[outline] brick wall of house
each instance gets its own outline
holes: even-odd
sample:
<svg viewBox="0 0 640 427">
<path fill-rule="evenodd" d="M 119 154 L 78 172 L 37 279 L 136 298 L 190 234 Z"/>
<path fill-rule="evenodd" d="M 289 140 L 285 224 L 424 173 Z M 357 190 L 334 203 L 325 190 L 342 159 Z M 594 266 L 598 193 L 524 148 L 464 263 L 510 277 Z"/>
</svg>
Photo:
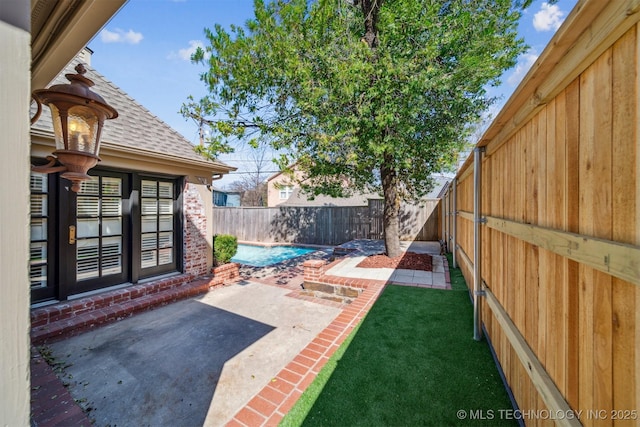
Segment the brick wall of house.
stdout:
<svg viewBox="0 0 640 427">
<path fill-rule="evenodd" d="M 197 188 L 197 184 L 186 182 L 183 194 L 184 230 L 184 272 L 195 277 L 202 275 L 208 274 L 208 266 L 207 264 L 208 254 L 211 250 L 207 242 L 207 225 L 206 206 Z"/>
</svg>

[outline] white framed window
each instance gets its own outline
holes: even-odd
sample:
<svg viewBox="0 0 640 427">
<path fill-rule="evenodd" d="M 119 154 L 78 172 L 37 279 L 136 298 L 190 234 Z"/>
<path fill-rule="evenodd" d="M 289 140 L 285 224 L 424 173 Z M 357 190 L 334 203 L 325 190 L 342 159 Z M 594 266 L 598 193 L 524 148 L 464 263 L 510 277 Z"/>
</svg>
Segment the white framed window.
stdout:
<svg viewBox="0 0 640 427">
<path fill-rule="evenodd" d="M 281 186 L 279 192 L 279 196 L 280 200 L 285 200 L 287 199 L 292 195 L 293 191 L 293 186 L 289 185 L 285 186 Z"/>
</svg>

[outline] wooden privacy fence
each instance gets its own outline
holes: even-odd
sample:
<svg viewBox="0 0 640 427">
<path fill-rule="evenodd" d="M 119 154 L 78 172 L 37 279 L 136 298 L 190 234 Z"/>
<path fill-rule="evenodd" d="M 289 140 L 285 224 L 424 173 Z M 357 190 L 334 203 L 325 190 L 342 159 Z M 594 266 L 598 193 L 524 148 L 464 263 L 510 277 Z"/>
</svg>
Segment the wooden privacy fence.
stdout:
<svg viewBox="0 0 640 427">
<path fill-rule="evenodd" d="M 490 341 L 527 425 L 640 425 L 640 205 L 639 98 L 639 1 L 580 1 L 476 147 L 473 157 L 467 160 L 441 200 L 444 217 L 442 233 L 473 292 L 477 319 Z"/>
<path fill-rule="evenodd" d="M 231 234 L 237 236 L 239 240 L 272 243 L 293 243 L 327 245 L 338 245 L 353 239 L 383 239 L 382 216 L 382 200 L 369 200 L 369 206 L 355 207 L 322 206 L 318 207 L 280 207 L 264 208 L 218 207 L 213 208 L 213 226 L 215 234 Z M 401 239 L 406 240 L 438 240 L 438 211 L 435 209 L 439 200 L 427 200 L 421 205 L 407 205 L 402 207 L 400 217 Z"/>
</svg>

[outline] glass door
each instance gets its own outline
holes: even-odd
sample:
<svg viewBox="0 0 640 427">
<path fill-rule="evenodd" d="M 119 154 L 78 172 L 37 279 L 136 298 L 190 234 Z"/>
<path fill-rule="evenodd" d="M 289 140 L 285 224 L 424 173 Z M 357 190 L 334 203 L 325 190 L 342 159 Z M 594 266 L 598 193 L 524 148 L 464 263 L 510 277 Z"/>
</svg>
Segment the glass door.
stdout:
<svg viewBox="0 0 640 427">
<path fill-rule="evenodd" d="M 84 292 L 126 282 L 128 277 L 128 228 L 128 210 L 125 205 L 128 198 L 128 180 L 126 175 L 109 172 L 91 171 L 94 175 L 91 180 L 83 182 L 76 199 L 76 213 L 75 230 L 71 224 L 69 231 L 69 244 L 75 244 L 75 284 L 72 293 Z"/>
<path fill-rule="evenodd" d="M 51 254 L 55 253 L 54 231 L 55 225 L 55 219 L 52 214 L 54 210 L 52 206 L 52 197 L 50 177 L 45 174 L 32 172 L 30 182 L 31 223 L 30 232 L 30 278 L 31 298 L 33 302 L 49 300 L 56 297 L 56 289 L 54 277 L 54 263 L 49 261 L 55 258 Z"/>
<path fill-rule="evenodd" d="M 145 177 L 140 184 L 140 192 L 141 196 L 140 209 L 141 236 L 140 241 L 140 278 L 165 272 L 175 271 L 177 267 L 177 260 L 176 253 L 177 241 L 176 230 L 178 230 L 175 201 L 175 182 L 171 180 L 155 179 Z"/>
</svg>

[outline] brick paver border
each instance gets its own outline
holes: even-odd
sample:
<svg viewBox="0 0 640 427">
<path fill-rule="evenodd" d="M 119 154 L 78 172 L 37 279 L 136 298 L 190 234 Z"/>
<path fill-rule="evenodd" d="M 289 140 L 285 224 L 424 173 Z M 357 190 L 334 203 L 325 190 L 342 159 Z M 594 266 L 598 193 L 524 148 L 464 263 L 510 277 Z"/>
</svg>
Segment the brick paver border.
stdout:
<svg viewBox="0 0 640 427">
<path fill-rule="evenodd" d="M 237 427 L 277 426 L 288 411 L 292 408 L 304 391 L 313 381 L 329 359 L 368 312 L 383 289 L 386 282 L 377 280 L 367 280 L 367 285 L 364 291 L 323 330 L 252 399 L 226 425 L 230 427 Z"/>
<path fill-rule="evenodd" d="M 343 260 L 337 260 L 331 263 L 310 261 L 304 262 L 314 271 L 310 274 L 305 267 L 304 279 L 340 285 L 353 286 L 364 289 L 358 297 L 350 304 L 322 331 L 252 399 L 227 423 L 225 427 L 256 427 L 277 426 L 294 405 L 305 390 L 313 381 L 329 359 L 369 311 L 387 284 L 420 287 L 431 287 L 445 290 L 451 288 L 447 258 L 443 256 L 445 275 L 445 285 L 421 285 L 365 279 L 352 279 L 324 274 L 332 267 Z"/>
</svg>

